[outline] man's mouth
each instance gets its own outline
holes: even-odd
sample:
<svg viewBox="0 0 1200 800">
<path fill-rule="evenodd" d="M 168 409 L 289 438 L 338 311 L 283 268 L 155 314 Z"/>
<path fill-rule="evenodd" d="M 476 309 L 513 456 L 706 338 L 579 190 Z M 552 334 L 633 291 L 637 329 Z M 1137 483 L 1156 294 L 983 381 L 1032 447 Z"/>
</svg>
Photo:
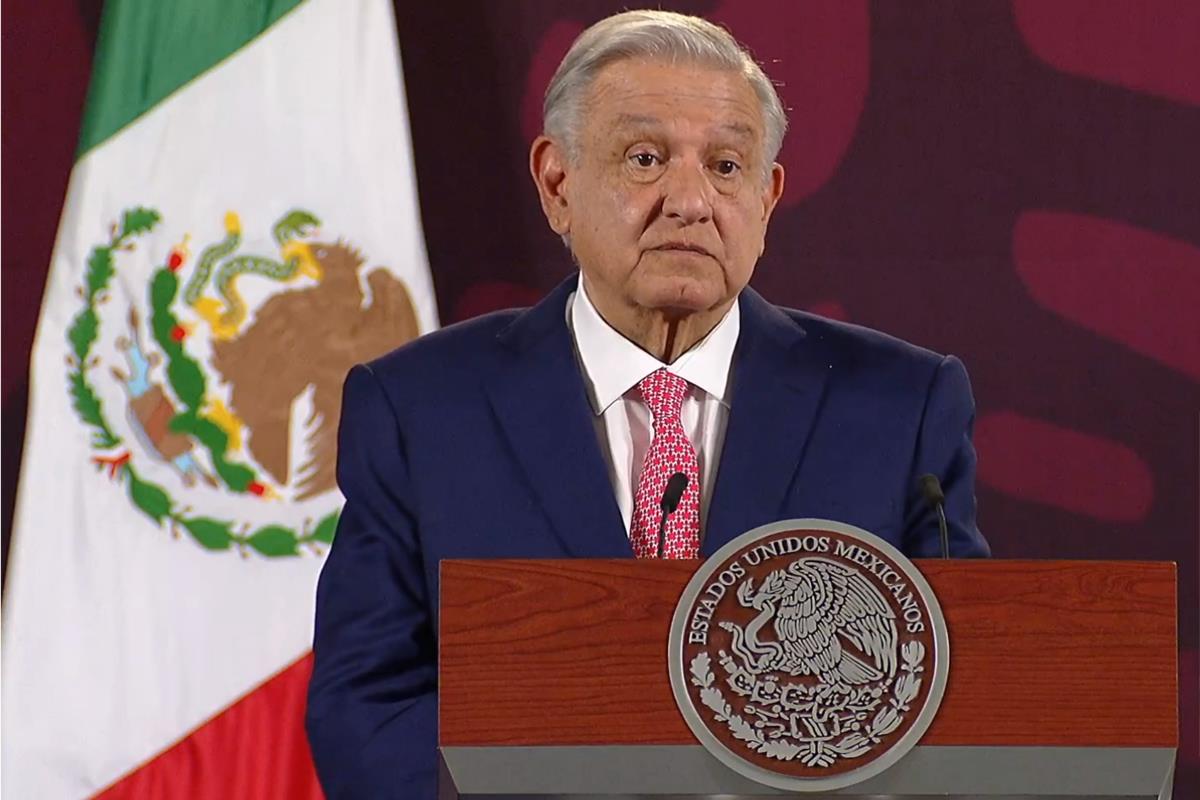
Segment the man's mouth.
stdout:
<svg viewBox="0 0 1200 800">
<path fill-rule="evenodd" d="M 698 245 L 679 242 L 681 243 L 668 243 L 652 248 L 652 250 L 674 252 L 690 252 L 711 257 L 713 256 L 708 250 Z"/>
</svg>

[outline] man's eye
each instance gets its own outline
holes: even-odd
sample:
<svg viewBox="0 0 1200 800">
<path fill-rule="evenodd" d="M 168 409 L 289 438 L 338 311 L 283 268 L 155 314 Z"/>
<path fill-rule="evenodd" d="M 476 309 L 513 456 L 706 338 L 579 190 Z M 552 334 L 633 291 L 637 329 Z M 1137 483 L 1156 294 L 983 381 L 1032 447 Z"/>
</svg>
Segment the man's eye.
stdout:
<svg viewBox="0 0 1200 800">
<path fill-rule="evenodd" d="M 658 157 L 650 153 L 643 153 L 635 153 L 631 158 L 637 166 L 644 168 L 649 168 L 656 165 L 659 161 Z"/>
<path fill-rule="evenodd" d="M 740 164 L 731 160 L 726 159 L 717 161 L 714 165 L 715 170 L 719 175 L 726 176 L 731 176 L 740 170 Z"/>
</svg>

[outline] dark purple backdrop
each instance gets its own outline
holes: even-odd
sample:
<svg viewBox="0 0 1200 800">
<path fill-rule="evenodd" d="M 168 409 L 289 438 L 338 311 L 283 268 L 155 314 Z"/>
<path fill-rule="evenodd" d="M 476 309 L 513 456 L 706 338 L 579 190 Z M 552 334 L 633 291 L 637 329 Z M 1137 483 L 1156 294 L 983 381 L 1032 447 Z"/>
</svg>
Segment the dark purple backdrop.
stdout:
<svg viewBox="0 0 1200 800">
<path fill-rule="evenodd" d="M 1179 562 L 1182 719 L 1178 797 L 1200 795 L 1197 717 L 1198 550 L 1200 541 L 1200 103 L 1200 5 L 1192 0 L 1096 3 L 1080 0 L 869 3 L 862 0 L 718 0 L 662 4 L 725 22 L 765 63 L 791 111 L 792 130 L 782 156 L 790 181 L 753 282 L 769 299 L 879 328 L 964 359 L 971 373 L 979 405 L 980 519 L 998 557 L 1157 559 Z M 442 317 L 448 323 L 500 306 L 529 303 L 567 274 L 569 260 L 541 217 L 525 168 L 527 143 L 537 130 L 541 90 L 571 40 L 588 22 L 629 5 L 624 0 L 399 2 L 397 6 L 425 231 Z M 3 508 L 6 545 L 23 425 L 29 347 L 76 137 L 100 0 L 5 2 L 3 37 Z"/>
</svg>

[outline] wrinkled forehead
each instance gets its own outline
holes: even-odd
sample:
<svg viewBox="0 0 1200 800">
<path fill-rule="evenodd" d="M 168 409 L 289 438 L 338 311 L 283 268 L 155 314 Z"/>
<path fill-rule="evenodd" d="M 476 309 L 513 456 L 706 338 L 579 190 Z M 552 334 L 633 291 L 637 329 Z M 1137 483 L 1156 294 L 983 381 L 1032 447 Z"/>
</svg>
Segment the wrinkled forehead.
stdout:
<svg viewBox="0 0 1200 800">
<path fill-rule="evenodd" d="M 583 111 L 583 125 L 589 134 L 603 138 L 638 133 L 665 135 L 682 128 L 739 144 L 743 148 L 762 147 L 765 125 L 761 105 L 748 79 L 739 71 L 686 62 L 639 59 L 613 61 L 598 71 L 587 90 Z"/>
<path fill-rule="evenodd" d="M 641 135 L 653 136 L 671 132 L 672 128 L 677 126 L 682 118 L 666 113 L 639 113 L 631 111 L 622 111 L 613 115 L 597 118 L 598 134 L 637 138 Z M 709 139 L 736 145 L 743 151 L 762 145 L 762 130 L 747 121 L 734 118 L 709 120 L 701 131 Z"/>
</svg>

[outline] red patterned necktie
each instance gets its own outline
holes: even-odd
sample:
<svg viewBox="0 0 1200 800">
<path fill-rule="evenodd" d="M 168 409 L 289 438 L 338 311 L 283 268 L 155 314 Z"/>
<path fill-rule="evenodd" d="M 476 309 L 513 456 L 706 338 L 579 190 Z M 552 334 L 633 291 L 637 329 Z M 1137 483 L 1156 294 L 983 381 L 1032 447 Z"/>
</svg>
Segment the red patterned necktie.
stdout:
<svg viewBox="0 0 1200 800">
<path fill-rule="evenodd" d="M 638 383 L 641 394 L 652 415 L 653 434 L 639 477 L 631 526 L 631 539 L 636 558 L 656 558 L 658 549 L 658 535 L 662 518 L 661 503 L 669 478 L 679 471 L 687 476 L 688 482 L 680 503 L 668 519 L 664 535 L 663 553 L 665 558 L 698 558 L 700 542 L 700 503 L 699 464 L 696 452 L 682 425 L 681 409 L 688 387 L 687 381 L 663 369 L 659 369 Z"/>
</svg>

